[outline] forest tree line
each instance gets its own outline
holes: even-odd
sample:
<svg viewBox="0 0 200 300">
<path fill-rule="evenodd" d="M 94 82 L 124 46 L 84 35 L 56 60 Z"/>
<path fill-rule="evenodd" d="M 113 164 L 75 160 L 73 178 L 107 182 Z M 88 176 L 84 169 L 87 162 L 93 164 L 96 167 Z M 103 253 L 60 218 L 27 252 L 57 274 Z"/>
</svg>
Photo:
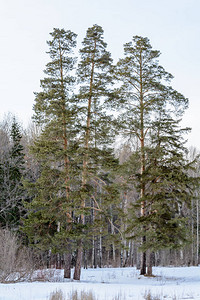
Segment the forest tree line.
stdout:
<svg viewBox="0 0 200 300">
<path fill-rule="evenodd" d="M 171 87 L 172 76 L 159 63 L 160 51 L 153 50 L 148 38 L 134 36 L 131 41 L 124 45 L 124 57 L 114 64 L 104 39 L 102 26 L 95 25 L 88 29 L 77 58 L 75 54 L 77 35 L 69 30 L 55 28 L 51 34 L 51 40 L 47 42 L 49 59 L 44 72 L 45 76 L 41 81 L 41 91 L 35 93 L 33 123 L 25 131 L 14 116 L 5 118 L 0 125 L 0 219 L 1 227 L 16 231 L 23 237 L 24 243 L 36 253 L 48 267 L 55 266 L 64 268 L 64 278 L 70 278 L 71 269 L 74 265 L 74 279 L 79 280 L 82 267 L 125 266 L 137 265 L 142 275 L 152 275 L 152 265 L 186 264 L 199 264 L 199 238 L 198 234 L 199 218 L 198 200 L 199 164 L 198 152 L 194 149 L 187 150 L 185 139 L 190 128 L 181 128 L 180 123 L 183 115 L 188 106 L 188 99 Z"/>
</svg>

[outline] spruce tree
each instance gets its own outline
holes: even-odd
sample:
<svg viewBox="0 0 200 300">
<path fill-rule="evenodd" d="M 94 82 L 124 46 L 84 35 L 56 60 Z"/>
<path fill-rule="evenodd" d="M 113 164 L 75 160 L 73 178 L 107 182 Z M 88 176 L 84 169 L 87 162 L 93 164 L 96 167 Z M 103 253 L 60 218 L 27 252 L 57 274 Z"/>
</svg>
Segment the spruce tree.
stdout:
<svg viewBox="0 0 200 300">
<path fill-rule="evenodd" d="M 188 100 L 181 94 L 176 91 L 170 86 L 169 82 L 172 78 L 171 74 L 165 71 L 163 67 L 159 65 L 158 60 L 161 52 L 153 50 L 148 39 L 138 36 L 134 36 L 132 41 L 124 45 L 124 50 L 125 58 L 119 60 L 115 69 L 115 76 L 121 84 L 117 91 L 119 96 L 118 106 L 122 108 L 122 112 L 120 116 L 121 128 L 128 135 L 138 140 L 138 152 L 140 156 L 140 173 L 137 177 L 139 181 L 137 185 L 140 191 L 140 196 L 138 202 L 138 210 L 134 213 L 140 233 L 142 254 L 141 255 L 141 274 L 146 274 L 146 254 L 147 246 L 151 237 L 149 227 L 151 227 L 151 221 L 148 225 L 144 222 L 150 216 L 149 211 L 149 203 L 154 202 L 155 190 L 149 192 L 149 188 L 156 179 L 162 177 L 163 170 L 156 167 L 157 162 L 149 164 L 150 153 L 162 161 L 163 149 L 167 146 L 167 142 L 171 143 L 175 150 L 171 151 L 174 155 L 168 160 L 174 160 L 174 167 L 170 176 L 175 176 L 176 169 L 176 165 L 183 166 L 178 177 L 177 188 L 181 188 L 180 194 L 183 193 L 184 182 L 184 171 L 183 164 L 184 158 L 183 151 L 180 155 L 179 150 L 181 132 L 180 128 L 174 128 L 178 122 L 177 118 L 181 118 L 182 114 L 188 105 Z M 152 140 L 152 136 L 160 137 L 158 133 L 159 131 L 159 126 L 165 128 L 165 132 L 169 132 L 169 142 L 164 135 L 162 142 L 157 140 L 156 147 L 151 145 L 155 145 L 155 140 Z M 162 207 L 168 214 L 172 213 L 172 208 L 169 212 L 168 206 L 163 205 L 167 200 L 166 194 L 161 195 L 161 191 L 157 191 L 157 197 L 161 197 L 163 202 Z M 155 172 L 160 170 L 153 180 L 150 174 Z M 160 243 L 165 246 L 166 239 L 161 237 Z M 167 175 L 163 178 L 163 182 L 168 181 Z M 158 208 L 153 211 L 155 216 L 157 209 L 161 213 Z M 180 197 L 180 202 L 186 200 Z M 151 232 L 153 237 L 154 231 L 154 227 Z M 162 150 L 158 147 L 162 144 Z M 129 227 L 133 229 L 134 225 Z"/>
<path fill-rule="evenodd" d="M 23 147 L 21 143 L 22 136 L 19 124 L 17 122 L 15 117 L 13 117 L 10 132 L 10 137 L 6 146 L 7 150 L 1 158 L 0 169 L 0 174 L 1 208 L 1 212 L 0 217 L 1 221 L 1 226 L 8 227 L 12 229 L 18 229 L 20 222 L 20 218 L 25 212 L 23 205 L 24 191 L 22 184 L 22 180 L 24 173 L 25 168 L 24 166 L 25 162 L 24 155 L 24 151 Z"/>
<path fill-rule="evenodd" d="M 73 32 L 55 28 L 51 34 L 51 40 L 47 42 L 51 61 L 47 63 L 45 71 L 46 77 L 41 82 L 42 91 L 36 94 L 34 109 L 34 119 L 41 129 L 41 134 L 35 141 L 31 149 L 41 166 L 40 175 L 36 183 L 26 184 L 33 196 L 33 200 L 26 205 L 29 211 L 28 217 L 24 222 L 25 227 L 24 229 L 33 243 L 38 247 L 44 250 L 51 250 L 57 253 L 65 255 L 65 272 L 64 276 L 70 278 L 71 254 L 71 248 L 70 235 L 72 220 L 72 202 L 71 177 L 73 172 L 76 172 L 76 167 L 73 163 L 73 155 L 76 144 L 75 138 L 77 133 L 75 122 L 77 115 L 76 106 L 73 100 L 73 90 L 75 79 L 72 73 L 74 69 L 76 61 L 73 51 L 76 45 L 76 36 Z"/>
</svg>

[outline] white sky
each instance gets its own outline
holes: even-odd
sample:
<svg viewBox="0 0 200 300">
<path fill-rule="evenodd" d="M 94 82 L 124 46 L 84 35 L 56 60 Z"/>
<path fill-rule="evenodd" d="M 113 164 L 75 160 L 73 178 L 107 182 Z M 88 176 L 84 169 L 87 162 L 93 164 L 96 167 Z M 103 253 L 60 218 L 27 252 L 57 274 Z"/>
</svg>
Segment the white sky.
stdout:
<svg viewBox="0 0 200 300">
<path fill-rule="evenodd" d="M 80 45 L 88 27 L 97 24 L 103 26 L 105 39 L 115 61 L 123 55 L 123 44 L 130 41 L 133 35 L 141 35 L 149 38 L 154 49 L 161 51 L 160 64 L 169 72 L 173 74 L 175 78 L 172 83 L 174 88 L 190 99 L 190 107 L 184 117 L 183 125 L 192 127 L 192 132 L 188 137 L 188 144 L 200 148 L 200 44 L 200 0 L 0 0 L 0 120 L 5 112 L 13 112 L 23 124 L 27 125 L 33 113 L 32 109 L 34 101 L 34 93 L 40 90 L 40 79 L 44 77 L 43 70 L 50 57 L 45 53 L 48 49 L 46 41 L 50 39 L 49 33 L 55 28 L 69 29 L 78 34 L 78 45 Z"/>
</svg>

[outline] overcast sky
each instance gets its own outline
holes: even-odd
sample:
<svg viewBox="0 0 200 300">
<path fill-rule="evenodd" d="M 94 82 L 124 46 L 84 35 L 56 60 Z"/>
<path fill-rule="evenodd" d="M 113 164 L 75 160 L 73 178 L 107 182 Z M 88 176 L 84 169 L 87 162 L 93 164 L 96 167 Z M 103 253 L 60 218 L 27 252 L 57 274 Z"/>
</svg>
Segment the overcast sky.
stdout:
<svg viewBox="0 0 200 300">
<path fill-rule="evenodd" d="M 161 51 L 160 64 L 175 77 L 172 83 L 173 87 L 190 99 L 190 106 L 183 120 L 183 125 L 192 127 L 192 132 L 188 137 L 188 144 L 200 148 L 200 16 L 200 0 L 0 0 L 0 120 L 2 120 L 4 113 L 11 112 L 15 114 L 25 127 L 28 123 L 33 113 L 32 109 L 34 101 L 34 92 L 39 91 L 45 65 L 50 60 L 46 52 L 48 48 L 45 42 L 50 39 L 49 33 L 55 28 L 69 29 L 78 34 L 79 47 L 88 27 L 97 24 L 103 27 L 105 40 L 108 44 L 108 49 L 112 54 L 115 61 L 123 55 L 123 44 L 130 41 L 133 35 L 140 35 L 149 38 L 154 49 Z"/>
</svg>

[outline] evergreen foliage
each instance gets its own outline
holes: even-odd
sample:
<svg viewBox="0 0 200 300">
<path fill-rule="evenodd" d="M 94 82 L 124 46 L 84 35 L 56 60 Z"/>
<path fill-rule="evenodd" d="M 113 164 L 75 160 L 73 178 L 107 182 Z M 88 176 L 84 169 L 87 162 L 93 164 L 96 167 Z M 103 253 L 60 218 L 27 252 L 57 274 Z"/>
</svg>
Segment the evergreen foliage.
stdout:
<svg viewBox="0 0 200 300">
<path fill-rule="evenodd" d="M 122 107 L 123 111 L 120 116 L 121 126 L 125 133 L 138 139 L 138 152 L 140 156 L 140 173 L 135 175 L 138 180 L 137 186 L 140 191 L 140 196 L 132 212 L 133 222 L 130 222 L 128 232 L 132 231 L 134 235 L 141 238 L 141 248 L 143 251 L 141 262 L 141 274 L 146 274 L 146 255 L 145 251 L 148 249 L 153 251 L 162 248 L 171 247 L 175 247 L 185 240 L 184 218 L 180 216 L 180 207 L 186 203 L 191 201 L 191 179 L 187 173 L 188 165 L 185 159 L 185 149 L 181 143 L 183 132 L 178 125 L 181 117 L 188 104 L 188 100 L 182 95 L 173 89 L 168 83 L 173 76 L 166 72 L 163 67 L 158 64 L 159 51 L 153 50 L 147 38 L 135 36 L 130 43 L 125 44 L 124 48 L 125 58 L 118 61 L 115 70 L 115 75 L 118 80 L 122 82 L 121 86 L 118 90 L 122 99 L 117 103 Z"/>
<path fill-rule="evenodd" d="M 75 267 L 74 280 L 80 280 L 81 266 L 128 265 L 138 264 L 138 248 L 141 252 L 140 263 L 141 274 L 152 274 L 152 258 L 161 257 L 163 250 L 175 253 L 184 247 L 186 253 L 190 237 L 187 230 L 191 228 L 192 244 L 192 258 L 196 247 L 196 260 L 198 264 L 199 246 L 199 205 L 193 194 L 198 194 L 199 170 L 198 157 L 189 160 L 184 138 L 189 129 L 180 127 L 181 119 L 189 101 L 169 84 L 173 77 L 159 63 L 160 52 L 152 49 L 149 39 L 134 35 L 131 42 L 124 45 L 124 56 L 114 67 L 111 55 L 107 50 L 102 27 L 96 24 L 88 28 L 79 53 L 79 61 L 74 54 L 76 43 L 76 34 L 68 30 L 54 28 L 48 43 L 50 61 L 44 70 L 45 76 L 41 81 L 41 92 L 35 93 L 34 114 L 33 118 L 39 132 L 30 143 L 30 154 L 22 145 L 22 136 L 20 127 L 15 118 L 12 120 L 11 129 L 6 131 L 0 127 L 0 218 L 1 226 L 17 230 L 23 220 L 23 231 L 28 235 L 29 245 L 34 246 L 48 259 L 48 267 L 52 257 L 56 258 L 57 267 L 64 265 L 64 277 L 70 278 L 72 262 Z M 116 136 L 124 138 L 125 142 L 118 159 L 114 147 Z M 24 190 L 29 191 L 29 199 Z"/>
<path fill-rule="evenodd" d="M 75 126 L 75 121 L 77 117 L 77 111 L 73 99 L 73 88 L 75 79 L 72 73 L 75 66 L 76 60 L 73 54 L 73 50 L 76 45 L 76 34 L 62 29 L 55 29 L 51 34 L 52 40 L 47 42 L 49 46 L 49 53 L 51 60 L 46 66 L 45 73 L 47 76 L 41 82 L 42 91 L 36 94 L 34 109 L 35 113 L 34 118 L 35 122 L 41 126 L 42 131 L 39 137 L 35 140 L 34 145 L 30 148 L 32 152 L 41 164 L 41 175 L 35 183 L 26 183 L 30 193 L 34 198 L 27 206 L 29 213 L 28 217 L 24 222 L 24 230 L 28 235 L 31 242 L 41 249 L 50 250 L 61 253 L 66 252 L 68 243 L 67 239 L 70 235 L 72 218 L 72 198 L 73 190 L 71 177 L 73 173 L 73 184 L 76 184 L 75 180 L 77 167 L 74 163 L 74 150 L 76 147 L 76 143 L 75 139 L 77 130 Z"/>
<path fill-rule="evenodd" d="M 22 136 L 20 131 L 20 127 L 15 118 L 13 117 L 10 132 L 8 138 L 8 143 L 6 146 L 6 151 L 1 158 L 0 167 L 0 210 L 0 220 L 1 226 L 13 229 L 18 229 L 20 223 L 20 219 L 25 211 L 23 207 L 24 190 L 22 184 L 22 180 L 24 173 L 25 168 L 24 151 L 23 147 L 21 143 Z"/>
<path fill-rule="evenodd" d="M 52 34 L 53 40 L 49 43 L 52 62 L 48 63 L 45 72 L 49 76 L 41 81 L 42 92 L 36 94 L 34 109 L 35 111 L 34 119 L 42 128 L 41 134 L 35 141 L 31 149 L 41 164 L 41 174 L 36 183 L 27 185 L 34 198 L 27 206 L 29 213 L 28 218 L 24 220 L 25 230 L 33 244 L 43 250 L 49 250 L 62 254 L 78 245 L 76 258 L 82 255 L 82 245 L 84 236 L 84 244 L 91 239 L 95 232 L 100 231 L 108 209 L 117 196 L 117 188 L 113 183 L 111 172 L 112 166 L 116 167 L 118 163 L 112 152 L 111 144 L 114 135 L 111 131 L 112 117 L 107 115 L 103 102 L 110 90 L 106 85 L 105 77 L 108 78 L 107 85 L 112 81 L 108 73 L 112 61 L 104 48 L 105 44 L 102 37 L 103 31 L 99 26 L 94 26 L 92 30 L 95 34 L 91 34 L 91 29 L 88 30 L 87 37 L 83 43 L 85 47 L 81 51 L 82 59 L 79 64 L 78 73 L 78 81 L 80 85 L 80 93 L 75 97 L 71 91 L 75 79 L 70 74 L 74 67 L 75 59 L 69 57 L 70 49 L 76 44 L 72 42 L 76 35 L 55 29 Z M 102 216 L 96 217 L 97 210 Z M 92 38 L 95 49 L 91 48 L 92 42 Z M 86 70 L 83 77 L 82 70 Z M 90 55 L 94 58 L 89 60 Z M 106 61 L 105 57 L 110 58 Z"/>
<path fill-rule="evenodd" d="M 99 234 L 102 234 L 102 222 L 110 209 L 111 205 L 117 200 L 117 189 L 113 186 L 112 171 L 116 167 L 118 163 L 114 156 L 111 146 L 114 136 L 113 118 L 106 109 L 110 106 L 112 91 L 112 78 L 111 74 L 112 66 L 112 60 L 109 53 L 106 49 L 107 46 L 103 39 L 103 30 L 99 25 L 95 25 L 88 29 L 82 44 L 83 46 L 80 50 L 80 54 L 81 58 L 78 66 L 77 75 L 80 86 L 78 97 L 79 102 L 81 105 L 83 115 L 82 120 L 82 134 L 80 139 L 83 151 L 82 174 L 82 198 L 79 206 L 83 209 L 80 219 L 80 224 L 87 224 L 87 215 L 84 215 L 84 211 L 89 206 L 92 210 L 91 223 L 89 230 L 93 235 L 93 240 L 99 229 Z M 81 256 L 83 239 L 80 239 L 77 251 L 77 258 L 74 279 L 80 279 Z M 86 237 L 88 231 L 84 231 Z M 99 216 L 96 212 L 100 212 Z"/>
<path fill-rule="evenodd" d="M 135 238 L 146 235 L 146 239 L 141 246 L 141 250 L 145 250 L 157 251 L 161 249 L 172 248 L 174 249 L 183 247 L 184 244 L 189 242 L 190 240 L 187 230 L 187 225 L 188 221 L 184 212 L 186 207 L 190 208 L 191 203 L 197 183 L 197 179 L 190 175 L 189 170 L 193 169 L 193 162 L 189 163 L 186 158 L 186 150 L 181 142 L 182 138 L 181 136 L 182 132 L 179 128 L 179 124 L 173 120 L 161 118 L 157 125 L 151 138 L 151 147 L 145 150 L 148 156 L 146 163 L 146 167 L 143 175 L 143 179 L 145 183 L 145 195 L 143 199 L 138 199 L 134 205 L 131 214 L 134 215 L 134 220 L 129 225 L 129 232 L 132 232 Z M 145 202 L 145 216 L 138 215 L 138 210 L 144 198 Z"/>
</svg>

